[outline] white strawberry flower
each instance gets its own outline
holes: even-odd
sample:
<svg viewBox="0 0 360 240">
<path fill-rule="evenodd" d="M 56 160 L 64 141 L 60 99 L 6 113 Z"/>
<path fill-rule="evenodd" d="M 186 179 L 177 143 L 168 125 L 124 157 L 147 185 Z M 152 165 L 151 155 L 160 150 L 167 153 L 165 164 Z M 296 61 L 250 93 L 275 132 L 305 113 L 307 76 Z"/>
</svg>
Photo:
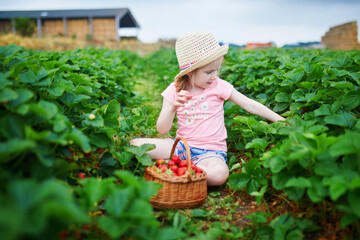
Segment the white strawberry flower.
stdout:
<svg viewBox="0 0 360 240">
<path fill-rule="evenodd" d="M 191 107 L 190 110 L 192 112 L 196 111 L 195 110 L 195 107 Z"/>
<path fill-rule="evenodd" d="M 200 107 L 201 107 L 201 109 L 205 111 L 208 110 L 209 107 L 207 102 L 203 102 L 205 103 L 202 103 Z"/>
<path fill-rule="evenodd" d="M 190 126 L 190 125 L 194 124 L 195 120 L 192 118 L 187 118 L 186 121 L 186 125 Z"/>
<path fill-rule="evenodd" d="M 201 101 L 203 101 L 207 98 L 203 95 L 201 95 L 199 99 Z"/>
<path fill-rule="evenodd" d="M 194 106 L 200 105 L 199 104 L 198 100 L 194 100 L 193 103 Z"/>
<path fill-rule="evenodd" d="M 184 110 L 183 114 L 187 116 L 188 115 L 191 113 L 187 110 Z"/>
</svg>

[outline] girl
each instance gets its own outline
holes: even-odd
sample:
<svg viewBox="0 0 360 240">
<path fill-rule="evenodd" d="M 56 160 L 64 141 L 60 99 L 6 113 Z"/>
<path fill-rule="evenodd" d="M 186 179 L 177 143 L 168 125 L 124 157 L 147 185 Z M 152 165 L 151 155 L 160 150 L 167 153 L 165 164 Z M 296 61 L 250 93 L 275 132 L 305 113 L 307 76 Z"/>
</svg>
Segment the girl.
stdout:
<svg viewBox="0 0 360 240">
<path fill-rule="evenodd" d="M 159 134 L 166 134 L 170 129 L 176 113 L 178 120 L 178 129 L 176 134 L 187 139 L 191 152 L 192 161 L 207 173 L 207 182 L 209 186 L 223 185 L 229 176 L 229 170 L 226 163 L 226 155 L 227 149 L 226 142 L 227 134 L 224 122 L 224 113 L 223 106 L 224 100 L 230 100 L 252 114 L 257 115 L 274 122 L 285 119 L 258 102 L 250 99 L 239 92 L 229 83 L 218 77 L 219 68 L 228 49 L 228 45 L 220 46 L 212 34 L 205 32 L 194 32 L 186 34 L 178 39 L 175 46 L 180 72 L 162 94 L 163 98 L 162 108 L 156 126 Z M 154 159 L 165 159 L 169 157 L 174 140 L 170 139 L 138 138 L 130 141 L 131 145 L 139 146 L 146 143 L 156 144 L 156 148 L 147 153 Z M 184 144 L 180 141 L 176 147 L 175 154 L 186 160 L 186 152 Z"/>
</svg>

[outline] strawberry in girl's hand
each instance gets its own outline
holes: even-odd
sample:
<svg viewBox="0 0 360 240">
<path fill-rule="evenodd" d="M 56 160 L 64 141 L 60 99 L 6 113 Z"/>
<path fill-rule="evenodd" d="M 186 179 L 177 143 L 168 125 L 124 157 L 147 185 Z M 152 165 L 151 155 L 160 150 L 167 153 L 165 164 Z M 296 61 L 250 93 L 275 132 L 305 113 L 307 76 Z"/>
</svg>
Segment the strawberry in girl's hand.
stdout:
<svg viewBox="0 0 360 240">
<path fill-rule="evenodd" d="M 177 155 L 173 155 L 171 160 L 177 165 L 181 162 L 179 161 L 181 161 L 179 156 Z"/>
</svg>

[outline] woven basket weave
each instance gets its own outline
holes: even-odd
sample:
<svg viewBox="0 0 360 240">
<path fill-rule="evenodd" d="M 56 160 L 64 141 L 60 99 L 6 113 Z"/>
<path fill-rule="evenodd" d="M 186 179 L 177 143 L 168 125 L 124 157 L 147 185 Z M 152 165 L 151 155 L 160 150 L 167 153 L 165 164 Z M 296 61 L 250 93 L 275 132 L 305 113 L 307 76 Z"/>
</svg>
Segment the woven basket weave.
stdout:
<svg viewBox="0 0 360 240">
<path fill-rule="evenodd" d="M 204 170 L 200 175 L 191 175 L 189 171 L 191 167 L 191 156 L 189 147 L 187 141 L 183 137 L 178 137 L 175 141 L 171 150 L 170 159 L 174 153 L 177 144 L 180 139 L 183 142 L 185 146 L 187 154 L 187 170 L 185 174 L 181 176 L 169 175 L 163 173 L 159 173 L 155 168 L 150 166 L 145 169 L 144 177 L 146 181 L 151 181 L 159 183 L 163 185 L 156 196 L 152 197 L 150 201 L 154 208 L 164 208 L 168 209 L 173 208 L 190 208 L 201 204 L 205 202 L 207 195 L 207 182 L 206 180 L 207 176 Z"/>
</svg>

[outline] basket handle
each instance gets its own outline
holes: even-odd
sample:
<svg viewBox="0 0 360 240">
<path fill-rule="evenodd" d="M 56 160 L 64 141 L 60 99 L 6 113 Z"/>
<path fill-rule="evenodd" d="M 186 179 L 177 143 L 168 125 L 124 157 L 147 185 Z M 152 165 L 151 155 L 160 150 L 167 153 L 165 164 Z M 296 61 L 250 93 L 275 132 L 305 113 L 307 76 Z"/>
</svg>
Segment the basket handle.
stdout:
<svg viewBox="0 0 360 240">
<path fill-rule="evenodd" d="M 173 155 L 178 142 L 181 140 L 184 143 L 187 155 L 187 170 L 189 171 L 191 167 L 191 155 L 189 146 L 186 139 L 182 137 L 177 137 L 174 143 L 171 151 L 170 158 L 171 159 Z"/>
</svg>

